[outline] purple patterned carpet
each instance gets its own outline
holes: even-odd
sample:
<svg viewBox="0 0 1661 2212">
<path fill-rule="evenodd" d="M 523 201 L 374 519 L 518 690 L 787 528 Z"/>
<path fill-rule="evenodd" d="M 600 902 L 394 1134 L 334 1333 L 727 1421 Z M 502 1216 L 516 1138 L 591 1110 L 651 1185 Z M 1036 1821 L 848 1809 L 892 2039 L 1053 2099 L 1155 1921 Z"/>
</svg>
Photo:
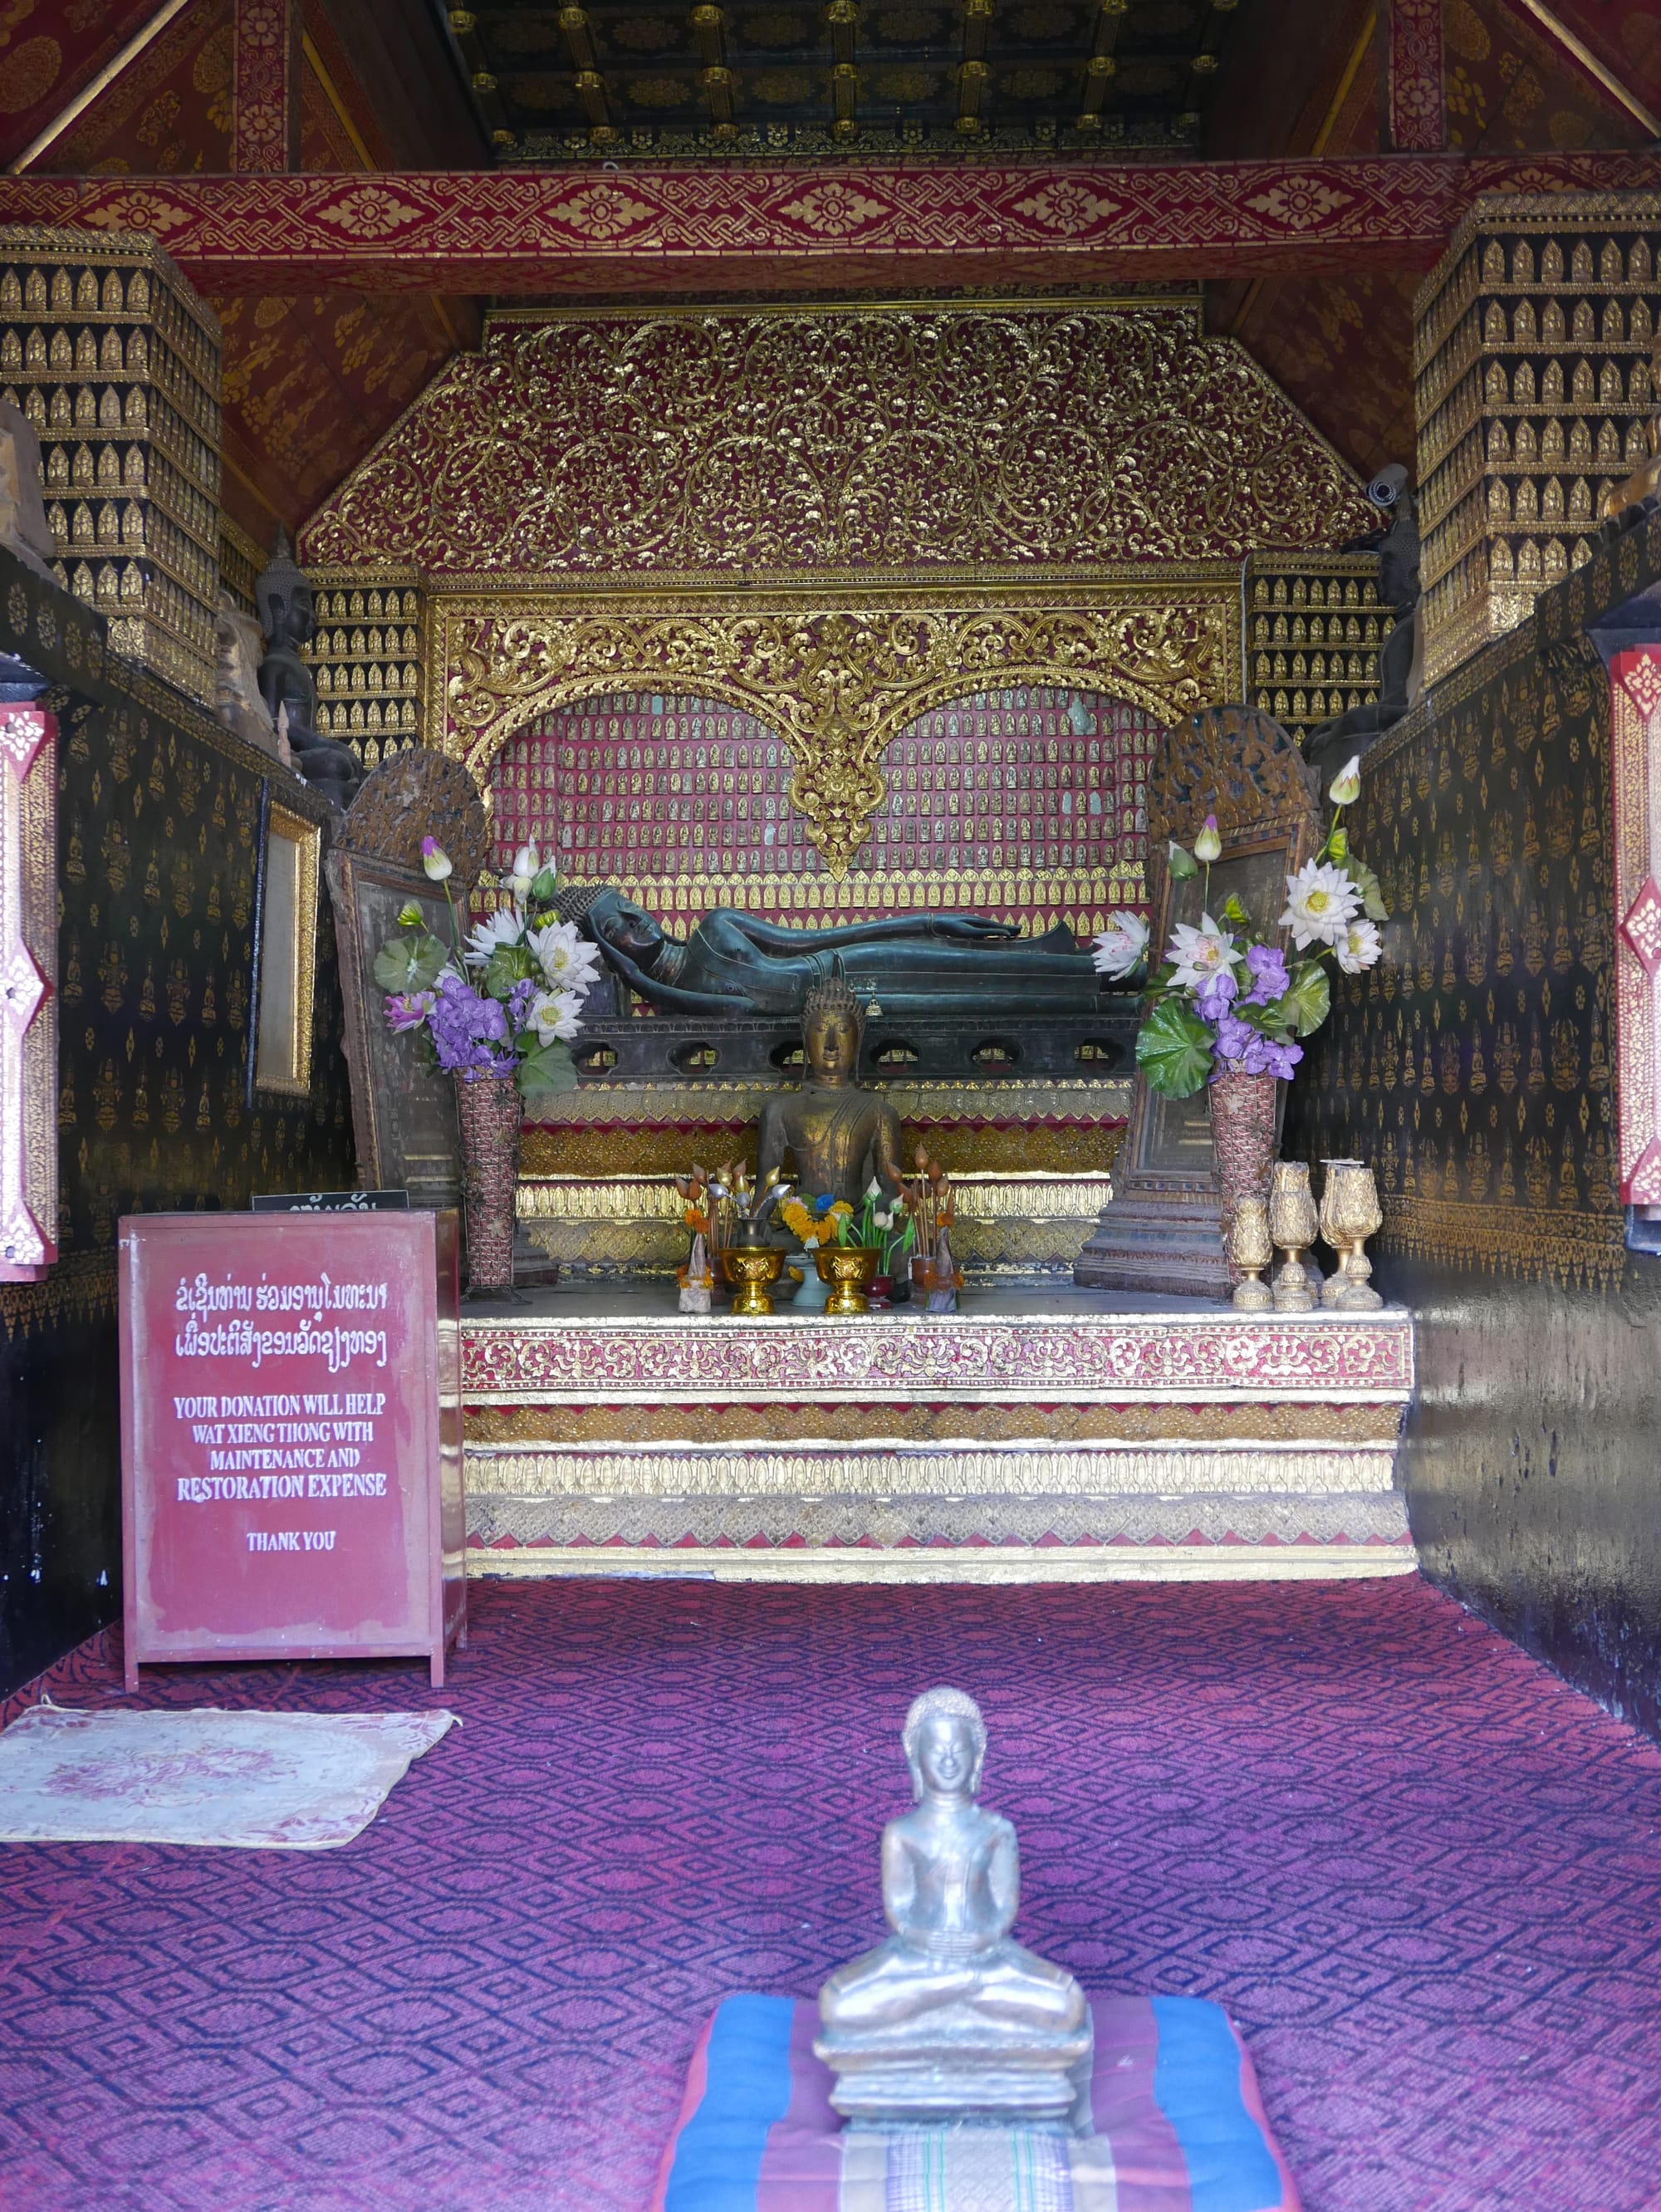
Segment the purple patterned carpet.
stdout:
<svg viewBox="0 0 1661 2212">
<path fill-rule="evenodd" d="M 148 1702 L 367 1710 L 449 1704 L 465 1722 L 415 1766 L 355 1844 L 318 1856 L 78 1845 L 0 1849 L 0 2204 L 39 2212 L 512 2212 L 642 2206 L 699 2023 L 726 1990 L 812 1991 L 830 1966 L 878 1937 L 876 1833 L 905 1796 L 896 1729 L 912 1693 L 944 1679 L 979 1696 L 992 1729 L 985 1800 L 1018 1821 L 1024 1863 L 1023 1941 L 1066 1961 L 1091 1991 L 1194 1992 L 1224 2002 L 1243 2028 L 1308 2212 L 1636 2212 L 1661 2202 L 1661 1753 L 1413 1578 L 1345 1585 L 878 1591 L 632 1584 L 475 1585 L 473 1644 L 439 1694 L 415 1666 L 148 1675 Z M 64 1704 L 116 1699 L 119 1669 L 101 1639 L 37 1685 Z"/>
</svg>

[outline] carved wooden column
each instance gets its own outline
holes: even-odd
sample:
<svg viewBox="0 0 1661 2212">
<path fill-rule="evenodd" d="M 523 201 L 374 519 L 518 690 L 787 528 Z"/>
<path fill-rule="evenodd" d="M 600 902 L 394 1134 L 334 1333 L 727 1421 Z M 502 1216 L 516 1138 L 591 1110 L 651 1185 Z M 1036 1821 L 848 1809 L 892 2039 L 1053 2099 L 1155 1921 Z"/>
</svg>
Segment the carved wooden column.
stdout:
<svg viewBox="0 0 1661 2212">
<path fill-rule="evenodd" d="M 232 168 L 238 173 L 294 173 L 300 167 L 300 14 L 292 0 L 235 0 Z"/>
<path fill-rule="evenodd" d="M 1661 642 L 1621 647 L 1609 659 L 1614 811 L 1617 1095 L 1619 1104 L 1619 1193 L 1624 1204 L 1661 1209 Z"/>
<path fill-rule="evenodd" d="M 1385 46 L 1384 141 L 1390 150 L 1420 153 L 1444 151 L 1446 146 L 1442 0 L 1391 0 L 1384 28 Z"/>
<path fill-rule="evenodd" d="M 0 1282 L 40 1280 L 58 1257 L 57 998 L 57 723 L 55 715 L 34 704 L 0 704 Z"/>
</svg>

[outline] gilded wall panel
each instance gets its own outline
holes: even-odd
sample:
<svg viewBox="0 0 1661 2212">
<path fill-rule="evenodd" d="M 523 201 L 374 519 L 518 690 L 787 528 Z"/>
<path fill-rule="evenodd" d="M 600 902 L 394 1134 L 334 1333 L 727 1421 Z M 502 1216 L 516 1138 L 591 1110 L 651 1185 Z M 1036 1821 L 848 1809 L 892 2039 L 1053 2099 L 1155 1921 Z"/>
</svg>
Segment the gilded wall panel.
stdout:
<svg viewBox="0 0 1661 2212">
<path fill-rule="evenodd" d="M 1197 297 L 1161 301 L 506 312 L 490 317 L 480 353 L 458 356 L 306 526 L 300 550 L 308 567 L 413 567 L 433 579 L 676 580 L 1099 568 L 1240 559 L 1253 547 L 1325 545 L 1369 526 L 1370 514 L 1349 470 L 1239 345 L 1204 336 Z"/>
<path fill-rule="evenodd" d="M 1609 609 L 1656 591 L 1661 576 L 1661 517 L 1651 517 L 1540 599 L 1531 616 L 1435 686 L 1367 757 L 1351 836 L 1379 874 L 1391 915 L 1379 967 L 1335 988 L 1333 1019 L 1313 1039 L 1288 1105 L 1288 1145 L 1302 1157 L 1353 1153 L 1376 1164 L 1385 1218 L 1381 1246 L 1419 1261 L 1533 1281 L 1612 1290 L 1627 1277 L 1617 1105 L 1616 799 L 1609 675 L 1591 636 Z"/>
<path fill-rule="evenodd" d="M 47 519 L 54 536 L 59 581 L 108 617 L 111 649 L 209 706 L 215 697 L 215 621 L 219 586 L 221 330 L 217 319 L 153 239 L 139 234 L 98 236 L 83 230 L 0 227 L 0 396 L 21 408 L 40 438 Z"/>
<path fill-rule="evenodd" d="M 918 716 L 991 684 L 1087 685 L 1171 721 L 1238 691 L 1241 679 L 1237 574 L 1215 570 L 1186 581 L 981 586 L 972 592 L 897 591 L 885 602 L 842 592 L 724 594 L 693 598 L 613 594 L 591 602 L 562 597 L 439 595 L 432 610 L 438 699 L 428 740 L 466 761 L 481 781 L 508 736 L 539 714 L 600 693 L 665 690 L 728 702 L 775 727 L 794 757 L 789 800 L 833 873 L 846 873 L 887 793 L 880 762 L 888 744 Z"/>
<path fill-rule="evenodd" d="M 52 679 L 43 700 L 59 719 L 58 854 L 58 1190 L 56 1235 L 60 1253 L 79 1261 L 112 1251 L 118 1217 L 132 1211 L 238 1207 L 258 1190 L 345 1186 L 353 1179 L 345 1080 L 335 1033 L 340 1021 L 333 939 L 326 915 L 319 928 L 312 1001 L 312 1086 L 304 1098 L 248 1087 L 260 791 L 270 763 L 106 647 L 97 616 L 34 576 L 0 548 L 0 640 Z M 47 1326 L 57 1310 L 41 1285 L 5 1286 L 0 1308 L 8 1332 Z M 296 810 L 323 813 L 302 785 L 285 783 L 282 796 Z"/>
<path fill-rule="evenodd" d="M 1648 457 L 1646 431 L 1654 398 L 1650 359 L 1661 312 L 1661 195 L 1494 195 L 1477 200 L 1415 300 L 1415 358 L 1427 678 L 1434 682 L 1482 645 L 1522 622 L 1537 595 L 1591 559 L 1607 494 Z"/>
</svg>

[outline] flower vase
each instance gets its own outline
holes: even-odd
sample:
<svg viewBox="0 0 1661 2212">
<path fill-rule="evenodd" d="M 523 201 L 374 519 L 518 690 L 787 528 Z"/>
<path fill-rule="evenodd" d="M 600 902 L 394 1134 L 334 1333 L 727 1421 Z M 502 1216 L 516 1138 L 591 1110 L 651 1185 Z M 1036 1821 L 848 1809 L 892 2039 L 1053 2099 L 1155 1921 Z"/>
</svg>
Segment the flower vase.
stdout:
<svg viewBox="0 0 1661 2212">
<path fill-rule="evenodd" d="M 1222 1073 L 1211 1083 L 1209 1094 L 1214 1152 L 1222 1198 L 1222 1230 L 1225 1250 L 1228 1249 L 1236 1206 L 1247 1196 L 1266 1199 L 1274 1156 L 1277 1077 L 1270 1073 Z M 1230 1255 L 1230 1284 L 1239 1284 L 1244 1273 Z"/>
<path fill-rule="evenodd" d="M 464 1175 L 468 1284 L 470 1294 L 503 1297 L 512 1294 L 523 1101 L 513 1073 L 455 1078 Z"/>
</svg>

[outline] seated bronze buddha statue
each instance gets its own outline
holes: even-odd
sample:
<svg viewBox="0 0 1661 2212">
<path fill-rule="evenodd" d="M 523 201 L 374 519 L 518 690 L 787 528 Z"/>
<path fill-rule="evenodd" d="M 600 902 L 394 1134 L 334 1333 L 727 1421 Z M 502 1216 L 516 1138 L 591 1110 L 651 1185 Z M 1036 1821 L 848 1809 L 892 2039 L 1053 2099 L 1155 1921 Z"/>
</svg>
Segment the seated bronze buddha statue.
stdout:
<svg viewBox="0 0 1661 2212">
<path fill-rule="evenodd" d="M 857 1079 L 864 1012 L 840 971 L 813 983 L 807 994 L 803 1023 L 804 1064 L 802 1087 L 769 1098 L 760 1119 L 757 1170 L 764 1188 L 772 1170 L 784 1171 L 786 1153 L 794 1160 L 796 1186 L 805 1198 L 830 1197 L 858 1206 L 874 1178 L 890 1199 L 896 1194 L 903 1174 L 900 1116 L 883 1097 L 860 1086 Z"/>
<path fill-rule="evenodd" d="M 980 1711 L 965 1693 L 944 1687 L 929 1692 L 911 1705 L 902 1737 L 917 1808 L 885 1826 L 882 1847 L 882 1903 L 892 1936 L 833 1974 L 820 1993 L 822 2030 L 814 2049 L 837 2076 L 830 2101 L 843 2115 L 877 2126 L 970 2119 L 1007 2125 L 1081 2122 L 1085 2116 L 1094 2030 L 1082 1988 L 1067 1971 L 1027 1951 L 1009 1936 L 1020 1896 L 1017 1847 L 1012 1824 L 976 1803 L 987 1740 Z"/>
</svg>

